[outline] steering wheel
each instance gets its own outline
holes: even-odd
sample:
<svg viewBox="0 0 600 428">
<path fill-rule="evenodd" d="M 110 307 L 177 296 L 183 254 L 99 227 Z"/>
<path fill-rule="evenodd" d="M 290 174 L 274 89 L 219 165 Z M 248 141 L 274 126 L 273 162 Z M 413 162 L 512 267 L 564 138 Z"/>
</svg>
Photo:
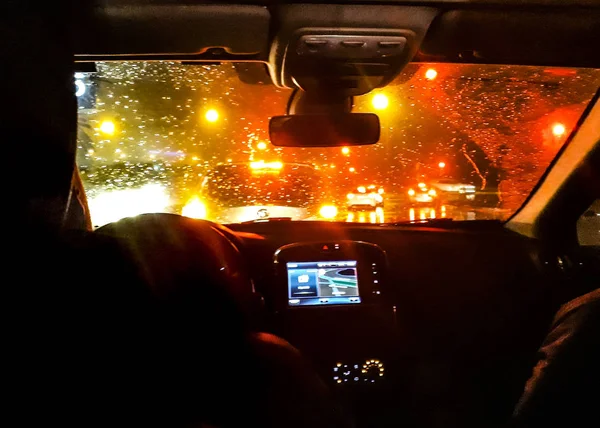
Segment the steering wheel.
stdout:
<svg viewBox="0 0 600 428">
<path fill-rule="evenodd" d="M 193 219 L 174 214 L 158 213 L 140 215 L 136 217 L 126 218 L 99 228 L 94 232 L 115 237 L 136 262 L 136 266 L 155 297 L 165 302 L 175 302 L 180 305 L 194 305 L 195 312 L 201 308 L 206 311 L 218 312 L 219 316 L 243 317 L 244 322 L 251 322 L 257 318 L 262 307 L 262 297 L 256 292 L 244 258 L 239 250 L 241 243 L 230 230 L 225 227 L 209 221 Z"/>
</svg>

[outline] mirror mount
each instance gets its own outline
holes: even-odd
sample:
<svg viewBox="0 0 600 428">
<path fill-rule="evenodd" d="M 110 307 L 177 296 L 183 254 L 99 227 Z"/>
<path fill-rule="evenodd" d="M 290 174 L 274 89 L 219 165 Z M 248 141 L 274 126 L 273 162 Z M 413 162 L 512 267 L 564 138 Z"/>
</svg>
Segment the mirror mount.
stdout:
<svg viewBox="0 0 600 428">
<path fill-rule="evenodd" d="M 287 114 L 292 115 L 332 115 L 350 113 L 353 106 L 353 97 L 336 92 L 326 91 L 310 92 L 306 92 L 302 90 L 296 89 L 290 97 L 287 108 Z"/>
</svg>

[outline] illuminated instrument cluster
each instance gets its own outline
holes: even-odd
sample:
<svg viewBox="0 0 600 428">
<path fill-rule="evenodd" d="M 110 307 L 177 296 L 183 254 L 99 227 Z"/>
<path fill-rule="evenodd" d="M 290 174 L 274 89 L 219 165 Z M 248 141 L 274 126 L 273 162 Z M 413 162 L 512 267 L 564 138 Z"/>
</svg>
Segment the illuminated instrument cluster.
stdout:
<svg viewBox="0 0 600 428">
<path fill-rule="evenodd" d="M 384 376 L 385 370 L 383 363 L 379 360 L 375 359 L 368 359 L 361 363 L 348 363 L 338 362 L 333 368 L 333 379 L 336 384 L 369 384 L 381 381 Z"/>
</svg>

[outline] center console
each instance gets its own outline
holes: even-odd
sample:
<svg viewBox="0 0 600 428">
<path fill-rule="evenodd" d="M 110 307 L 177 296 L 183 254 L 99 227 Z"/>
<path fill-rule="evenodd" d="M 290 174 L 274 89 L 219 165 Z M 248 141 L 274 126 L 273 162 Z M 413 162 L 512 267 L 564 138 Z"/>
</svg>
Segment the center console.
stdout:
<svg viewBox="0 0 600 428">
<path fill-rule="evenodd" d="M 281 247 L 274 254 L 276 301 L 277 333 L 288 340 L 316 363 L 321 370 L 323 377 L 335 384 L 343 386 L 354 386 L 380 383 L 386 378 L 385 363 L 386 348 L 393 336 L 394 324 L 393 308 L 386 303 L 385 295 L 387 284 L 387 258 L 385 252 L 375 244 L 356 241 L 297 243 Z"/>
<path fill-rule="evenodd" d="M 389 412 L 397 407 L 393 401 L 402 396 L 403 391 L 398 389 L 400 373 L 395 355 L 398 346 L 395 315 L 395 309 L 388 295 L 390 286 L 386 253 L 376 244 L 359 241 L 342 240 L 338 241 L 299 243 L 286 245 L 277 249 L 273 256 L 274 268 L 274 306 L 276 333 L 290 342 L 310 361 L 349 409 L 353 409 L 358 420 L 363 417 L 371 422 L 379 418 L 378 424 L 398 419 Z"/>
<path fill-rule="evenodd" d="M 278 295 L 276 307 L 278 311 L 295 308 L 303 309 L 322 307 L 354 306 L 362 309 L 366 306 L 380 305 L 382 289 L 387 268 L 387 260 L 385 252 L 375 244 L 356 241 L 340 241 L 334 242 L 299 243 L 287 245 L 280 248 L 274 253 L 274 261 Z"/>
</svg>

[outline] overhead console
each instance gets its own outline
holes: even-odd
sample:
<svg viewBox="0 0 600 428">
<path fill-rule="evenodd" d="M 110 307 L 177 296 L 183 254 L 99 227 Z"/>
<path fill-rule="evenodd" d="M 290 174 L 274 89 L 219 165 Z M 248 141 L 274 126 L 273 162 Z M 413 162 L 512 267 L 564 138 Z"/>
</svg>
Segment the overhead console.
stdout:
<svg viewBox="0 0 600 428">
<path fill-rule="evenodd" d="M 269 61 L 273 82 L 279 86 L 302 89 L 307 92 L 324 92 L 352 96 L 364 94 L 375 88 L 384 86 L 391 81 L 414 56 L 437 11 L 428 7 L 345 5 L 285 5 L 276 9 L 274 16 L 279 28 L 272 45 Z"/>
</svg>

